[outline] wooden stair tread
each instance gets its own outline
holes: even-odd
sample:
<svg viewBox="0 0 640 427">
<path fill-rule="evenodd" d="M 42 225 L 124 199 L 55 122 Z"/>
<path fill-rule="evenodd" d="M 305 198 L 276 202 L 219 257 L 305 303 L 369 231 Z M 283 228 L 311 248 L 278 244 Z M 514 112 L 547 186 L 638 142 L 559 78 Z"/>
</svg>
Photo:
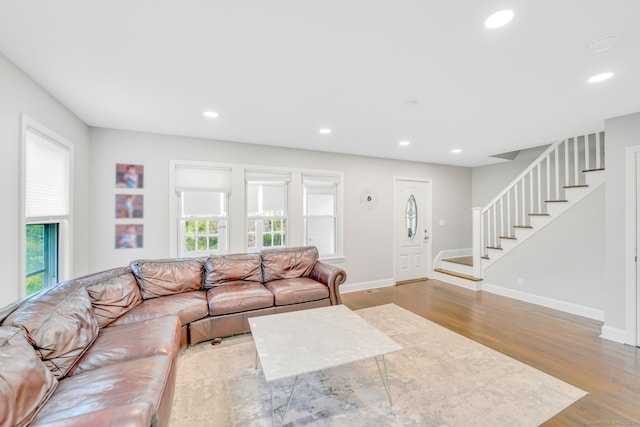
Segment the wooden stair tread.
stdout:
<svg viewBox="0 0 640 427">
<path fill-rule="evenodd" d="M 490 259 L 489 256 L 488 256 L 484 255 L 486 256 L 481 256 L 481 259 L 484 259 L 489 260 Z"/>
<path fill-rule="evenodd" d="M 438 269 L 434 269 L 434 271 L 445 274 L 464 279 L 476 282 L 482 281 L 484 279 L 470 275 L 440 268 L 436 268 Z"/>
<path fill-rule="evenodd" d="M 498 247 L 488 246 L 485 248 L 490 249 L 499 250 L 503 250 L 503 248 L 502 247 Z"/>
<path fill-rule="evenodd" d="M 518 239 L 514 236 L 499 236 L 500 239 L 516 240 Z"/>
<path fill-rule="evenodd" d="M 606 169 L 604 168 L 594 168 L 592 169 L 586 169 L 581 172 L 585 173 L 597 171 L 602 171 Z"/>
<path fill-rule="evenodd" d="M 444 259 L 441 261 L 443 261 L 469 266 L 473 267 L 473 257 L 471 256 L 464 256 L 462 257 L 457 257 Z"/>
<path fill-rule="evenodd" d="M 516 228 L 527 229 L 531 229 L 534 228 L 530 225 L 514 225 L 511 227 Z"/>
<path fill-rule="evenodd" d="M 582 184 L 578 185 L 570 185 L 564 186 L 562 187 L 566 189 L 575 188 L 584 188 L 589 187 L 589 186 L 585 184 Z"/>
<path fill-rule="evenodd" d="M 568 202 L 568 200 L 545 200 L 545 203 L 564 203 Z"/>
<path fill-rule="evenodd" d="M 549 214 L 547 213 L 530 213 L 527 215 L 532 216 L 549 216 Z"/>
</svg>

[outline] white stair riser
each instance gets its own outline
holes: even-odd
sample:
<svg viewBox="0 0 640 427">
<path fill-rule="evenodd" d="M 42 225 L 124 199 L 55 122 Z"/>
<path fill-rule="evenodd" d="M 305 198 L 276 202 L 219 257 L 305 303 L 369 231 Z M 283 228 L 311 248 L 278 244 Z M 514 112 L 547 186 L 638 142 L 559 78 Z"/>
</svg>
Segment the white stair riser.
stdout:
<svg viewBox="0 0 640 427">
<path fill-rule="evenodd" d="M 502 253 L 503 252 L 511 250 L 519 244 L 519 240 L 507 239 L 500 239 L 501 245 L 503 249 Z"/>
<path fill-rule="evenodd" d="M 514 233 L 516 238 L 520 241 L 524 240 L 531 236 L 531 235 L 535 234 L 535 230 L 531 228 L 514 228 Z"/>
<path fill-rule="evenodd" d="M 469 275 L 473 275 L 473 268 L 472 266 L 464 265 L 456 263 L 445 261 L 447 260 L 442 260 L 441 265 L 440 263 L 441 268 L 448 270 L 453 271 L 460 273 Z"/>
<path fill-rule="evenodd" d="M 433 278 L 435 279 L 468 289 L 478 291 L 476 290 L 481 290 L 482 283 L 481 281 L 477 282 L 461 278 L 438 272 L 434 272 Z"/>
<path fill-rule="evenodd" d="M 547 203 L 547 212 L 552 218 L 561 214 L 565 211 L 571 207 L 571 203 L 567 202 L 555 202 L 553 203 Z"/>
</svg>

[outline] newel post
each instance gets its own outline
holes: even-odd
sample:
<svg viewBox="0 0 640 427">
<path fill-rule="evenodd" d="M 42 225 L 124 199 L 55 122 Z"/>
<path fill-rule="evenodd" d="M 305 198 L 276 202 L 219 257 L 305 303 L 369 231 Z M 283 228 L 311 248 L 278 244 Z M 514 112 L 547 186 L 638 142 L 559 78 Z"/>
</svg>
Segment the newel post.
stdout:
<svg viewBox="0 0 640 427">
<path fill-rule="evenodd" d="M 482 237 L 481 216 L 483 207 L 474 207 L 472 210 L 472 245 L 473 267 L 473 276 L 480 278 L 482 277 L 482 266 L 481 262 L 482 250 Z"/>
</svg>

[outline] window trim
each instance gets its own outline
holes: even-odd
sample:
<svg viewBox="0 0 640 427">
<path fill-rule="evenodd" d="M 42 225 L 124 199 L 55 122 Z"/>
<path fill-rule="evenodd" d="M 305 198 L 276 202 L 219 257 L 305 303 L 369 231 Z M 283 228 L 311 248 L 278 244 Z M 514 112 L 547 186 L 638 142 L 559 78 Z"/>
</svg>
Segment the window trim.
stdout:
<svg viewBox="0 0 640 427">
<path fill-rule="evenodd" d="M 22 299 L 26 294 L 26 224 L 35 224 L 58 223 L 58 274 L 57 281 L 61 282 L 70 278 L 74 263 L 72 248 L 73 237 L 74 185 L 74 145 L 70 141 L 47 128 L 27 115 L 20 114 L 20 146 L 19 209 L 19 249 L 18 253 L 19 263 L 18 285 L 19 289 L 18 296 Z M 69 184 L 68 188 L 69 194 L 68 201 L 69 207 L 67 216 L 53 216 L 32 218 L 26 219 L 26 156 L 27 136 L 30 131 L 34 131 L 48 139 L 66 148 L 69 153 L 69 169 L 68 174 Z"/>
</svg>

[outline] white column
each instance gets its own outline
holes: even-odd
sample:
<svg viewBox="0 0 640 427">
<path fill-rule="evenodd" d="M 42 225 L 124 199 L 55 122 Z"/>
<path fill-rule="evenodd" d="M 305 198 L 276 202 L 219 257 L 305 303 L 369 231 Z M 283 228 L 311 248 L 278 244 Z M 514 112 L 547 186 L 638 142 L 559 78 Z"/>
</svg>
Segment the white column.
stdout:
<svg viewBox="0 0 640 427">
<path fill-rule="evenodd" d="M 482 247 L 482 225 L 481 221 L 482 209 L 481 207 L 474 207 L 472 210 L 472 228 L 473 232 L 472 239 L 473 272 L 473 276 L 480 278 L 482 275 L 482 260 L 481 258 L 483 254 Z"/>
</svg>

